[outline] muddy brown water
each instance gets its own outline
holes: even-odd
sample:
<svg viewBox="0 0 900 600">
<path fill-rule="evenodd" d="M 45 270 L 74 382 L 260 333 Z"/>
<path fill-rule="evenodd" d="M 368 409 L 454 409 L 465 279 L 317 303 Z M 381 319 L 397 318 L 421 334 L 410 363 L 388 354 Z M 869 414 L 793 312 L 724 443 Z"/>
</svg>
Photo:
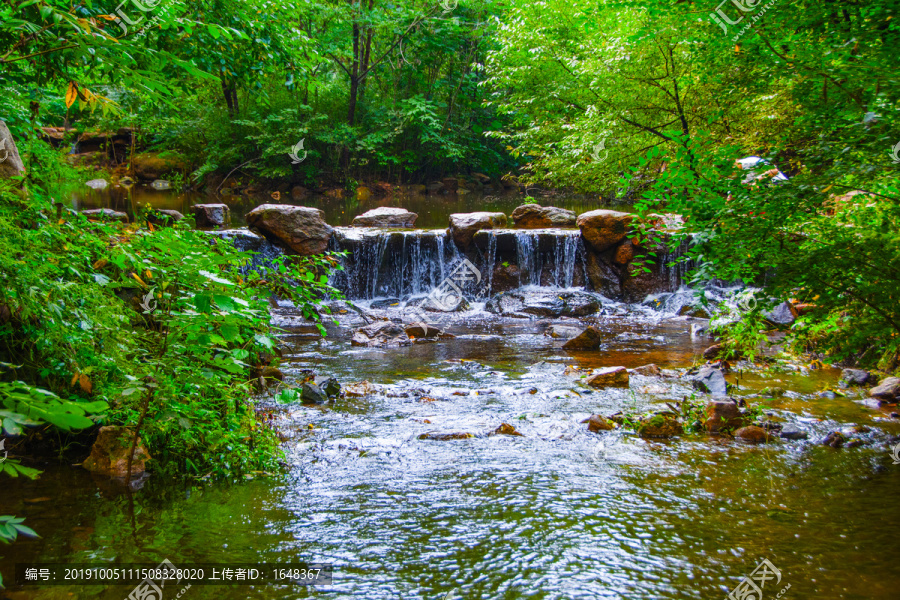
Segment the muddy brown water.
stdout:
<svg viewBox="0 0 900 600">
<path fill-rule="evenodd" d="M 688 368 L 708 341 L 691 338 L 689 319 L 668 319 L 636 310 L 598 318 L 607 340 L 598 351 L 569 354 L 544 333 L 548 321 L 497 318 L 475 310 L 445 323 L 455 340 L 390 349 L 352 348 L 348 337 L 357 317 L 344 315 L 324 340 L 297 322 L 290 310 L 280 310 L 275 322 L 289 328 L 283 337 L 288 378 L 309 367 L 347 383 L 367 379 L 379 389 L 373 396 L 341 399 L 326 407 L 288 405 L 276 421 L 286 440 L 286 471 L 274 477 L 232 483 L 189 484 L 152 477 L 132 499 L 97 484 L 83 469 L 51 465 L 37 481 L 5 480 L 0 513 L 21 515 L 43 537 L 0 548 L 0 569 L 9 583 L 14 562 L 158 562 L 167 558 L 174 563 L 328 561 L 335 565 L 334 585 L 313 590 L 286 586 L 194 586 L 181 598 L 519 599 L 722 599 L 765 558 L 781 572 L 781 582 L 767 581 L 763 598 L 773 598 L 788 585 L 784 598 L 896 599 L 900 588 L 900 515 L 894 506 L 900 494 L 900 465 L 892 465 L 888 439 L 900 430 L 887 411 L 863 407 L 857 394 L 825 400 L 815 394 L 836 384 L 838 371 L 828 368 L 808 373 L 735 371 L 728 378 L 751 403 L 763 403 L 773 419 L 791 421 L 808 431 L 811 439 L 754 446 L 699 435 L 648 441 L 620 430 L 593 435 L 579 422 L 591 414 L 646 410 L 693 394 L 682 379 L 633 376 L 629 389 L 589 390 L 565 372 L 566 365 Z M 26 590 L 10 586 L 9 598 L 126 598 L 130 587 L 68 586 Z M 863 447 L 837 450 L 815 443 L 831 430 L 870 426 Z M 443 442 L 418 439 L 427 432 L 473 432 L 474 438 Z M 783 387 L 788 395 L 768 401 L 753 396 L 764 387 Z M 523 436 L 484 436 L 502 423 L 512 424 Z"/>
</svg>

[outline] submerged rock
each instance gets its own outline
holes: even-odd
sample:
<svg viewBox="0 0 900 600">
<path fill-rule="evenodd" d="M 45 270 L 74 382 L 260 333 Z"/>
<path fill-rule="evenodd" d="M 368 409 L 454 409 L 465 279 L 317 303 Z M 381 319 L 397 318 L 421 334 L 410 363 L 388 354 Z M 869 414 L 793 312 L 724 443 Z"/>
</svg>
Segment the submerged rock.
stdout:
<svg viewBox="0 0 900 600">
<path fill-rule="evenodd" d="M 601 344 L 603 340 L 603 335 L 601 331 L 595 327 L 589 326 L 576 336 L 569 340 L 563 345 L 563 349 L 570 350 L 590 350 L 597 349 Z"/>
<path fill-rule="evenodd" d="M 355 346 L 376 347 L 393 347 L 410 345 L 411 341 L 403 327 L 390 321 L 381 321 L 366 326 L 359 329 L 353 334 L 351 341 L 351 345 Z"/>
<path fill-rule="evenodd" d="M 513 212 L 511 217 L 516 227 L 522 229 L 567 228 L 576 227 L 576 214 L 572 211 L 556 207 L 545 207 L 534 204 L 527 204 L 517 207 Z"/>
<path fill-rule="evenodd" d="M 494 212 L 475 212 L 473 213 L 461 213 L 451 214 L 449 218 L 449 232 L 457 247 L 464 250 L 470 246 L 476 232 L 486 229 L 496 229 L 505 227 L 508 219 L 504 213 Z"/>
<path fill-rule="evenodd" d="M 365 380 L 364 381 L 347 384 L 343 389 L 345 396 L 352 397 L 361 397 L 373 394 L 377 391 L 375 388 L 369 381 Z"/>
<path fill-rule="evenodd" d="M 692 378 L 692 384 L 694 388 L 706 393 L 716 396 L 723 396 L 727 394 L 727 384 L 723 372 L 719 369 L 711 367 L 704 367 Z"/>
<path fill-rule="evenodd" d="M 118 426 L 105 426 L 100 428 L 97 438 L 92 447 L 90 456 L 81 465 L 90 472 L 118 478 L 126 478 L 127 472 L 128 453 L 131 447 L 134 432 L 126 427 Z M 139 437 L 132 460 L 131 477 L 142 474 L 146 469 L 146 461 L 151 458 L 146 448 Z"/>
<path fill-rule="evenodd" d="M 639 367 L 635 368 L 630 371 L 633 374 L 644 376 L 659 377 L 663 376 L 662 370 L 655 364 L 649 364 Z"/>
<path fill-rule="evenodd" d="M 357 227 L 369 227 L 388 228 L 392 227 L 405 228 L 413 228 L 418 215 L 402 208 L 381 207 L 369 211 L 354 218 L 352 222 L 352 226 Z"/>
<path fill-rule="evenodd" d="M 499 427 L 488 434 L 489 435 L 503 435 L 518 436 L 525 437 L 521 433 L 516 430 L 512 425 L 506 423 L 502 423 Z"/>
<path fill-rule="evenodd" d="M 684 430 L 682 425 L 677 416 L 671 413 L 658 413 L 651 416 L 642 418 L 638 424 L 637 431 L 640 436 L 646 438 L 667 438 L 682 434 Z"/>
<path fill-rule="evenodd" d="M 737 404 L 729 399 L 724 401 L 712 401 L 707 404 L 705 426 L 708 432 L 713 433 L 718 433 L 724 430 L 734 430 L 740 427 L 743 423 L 743 418 Z"/>
<path fill-rule="evenodd" d="M 452 432 L 448 433 L 432 432 L 427 432 L 418 436 L 418 439 L 422 440 L 443 441 L 461 440 L 466 439 L 475 438 L 474 434 L 466 432 Z"/>
<path fill-rule="evenodd" d="M 626 213 L 610 210 L 594 210 L 580 215 L 577 219 L 577 224 L 584 237 L 597 252 L 602 252 L 624 241 L 631 226 L 633 215 Z"/>
<path fill-rule="evenodd" d="M 821 442 L 821 444 L 834 448 L 841 448 L 847 440 L 842 433 L 838 431 L 835 431 L 828 434 Z"/>
<path fill-rule="evenodd" d="M 328 396 L 323 389 L 311 381 L 301 383 L 301 400 L 306 403 L 324 404 L 328 402 Z"/>
<path fill-rule="evenodd" d="M 742 427 L 734 432 L 735 438 L 752 443 L 761 443 L 769 441 L 770 437 L 769 433 L 764 429 L 760 427 L 751 425 L 751 426 Z"/>
<path fill-rule="evenodd" d="M 325 252 L 334 230 L 324 221 L 324 212 L 318 209 L 301 206 L 262 204 L 246 215 L 248 226 L 259 231 L 267 237 L 273 238 L 301 256 L 320 254 Z"/>
<path fill-rule="evenodd" d="M 587 423 L 589 432 L 594 432 L 607 431 L 615 429 L 615 423 L 599 415 L 593 415 L 581 422 L 583 423 Z"/>
<path fill-rule="evenodd" d="M 582 317 L 597 313 L 601 306 L 601 297 L 593 293 L 576 291 L 572 292 L 528 291 L 515 290 L 496 295 L 487 302 L 485 309 L 489 312 L 506 316 L 535 317 Z"/>
<path fill-rule="evenodd" d="M 615 387 L 629 387 L 629 377 L 628 370 L 624 367 L 611 367 L 596 370 L 586 381 L 586 385 L 596 388 Z"/>
<path fill-rule="evenodd" d="M 780 438 L 791 440 L 802 440 L 808 438 L 808 433 L 806 432 L 796 425 L 792 424 L 787 424 L 782 427 L 780 434 Z"/>
<path fill-rule="evenodd" d="M 227 205 L 220 203 L 212 204 L 197 204 L 191 207 L 195 218 L 195 224 L 199 227 L 221 227 L 230 223 L 230 209 Z"/>
<path fill-rule="evenodd" d="M 896 402 L 900 397 L 900 378 L 896 377 L 889 377 L 884 380 L 877 386 L 873 388 L 869 391 L 869 395 L 874 398 L 887 402 Z"/>
<path fill-rule="evenodd" d="M 106 208 L 100 209 L 91 209 L 82 211 L 82 214 L 86 216 L 89 220 L 110 221 L 117 221 L 125 223 L 129 223 L 129 218 L 126 213 Z"/>
</svg>

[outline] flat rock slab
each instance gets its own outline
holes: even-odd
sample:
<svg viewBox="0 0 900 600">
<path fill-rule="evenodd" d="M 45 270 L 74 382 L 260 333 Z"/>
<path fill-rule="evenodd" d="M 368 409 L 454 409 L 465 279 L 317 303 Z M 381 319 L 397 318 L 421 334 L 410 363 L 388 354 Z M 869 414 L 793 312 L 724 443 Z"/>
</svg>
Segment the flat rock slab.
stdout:
<svg viewBox="0 0 900 600">
<path fill-rule="evenodd" d="M 418 215 L 403 208 L 383 207 L 374 209 L 370 210 L 365 213 L 354 218 L 351 225 L 355 227 L 398 228 L 413 228 Z"/>
<path fill-rule="evenodd" d="M 884 380 L 877 386 L 873 388 L 869 391 L 870 396 L 886 402 L 896 402 L 900 397 L 900 378 L 894 377 L 889 377 Z"/>
<path fill-rule="evenodd" d="M 106 221 L 117 221 L 125 223 L 129 223 L 129 219 L 126 213 L 106 208 L 100 209 L 91 209 L 82 211 L 82 214 L 86 216 L 89 220 Z"/>
<path fill-rule="evenodd" d="M 582 317 L 596 314 L 601 308 L 601 296 L 588 292 L 563 292 L 525 291 L 515 290 L 496 295 L 486 303 L 485 310 L 494 314 L 531 318 L 536 317 Z"/>
<path fill-rule="evenodd" d="M 516 227 L 522 229 L 565 228 L 571 228 L 576 226 L 576 214 L 572 211 L 556 207 L 545 207 L 534 204 L 527 204 L 517 207 L 513 212 L 511 217 Z"/>
</svg>

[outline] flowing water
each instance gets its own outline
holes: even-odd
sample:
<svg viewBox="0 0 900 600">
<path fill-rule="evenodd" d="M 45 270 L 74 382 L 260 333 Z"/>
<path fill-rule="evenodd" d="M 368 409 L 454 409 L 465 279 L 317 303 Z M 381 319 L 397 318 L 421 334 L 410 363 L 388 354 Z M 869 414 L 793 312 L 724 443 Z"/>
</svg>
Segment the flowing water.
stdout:
<svg viewBox="0 0 900 600">
<path fill-rule="evenodd" d="M 442 325 L 455 339 L 398 348 L 373 349 L 350 346 L 352 328 L 365 324 L 355 311 L 344 311 L 323 339 L 288 306 L 277 308 L 274 322 L 284 329 L 284 370 L 290 380 L 310 368 L 348 383 L 368 380 L 376 389 L 367 396 L 342 398 L 327 406 L 279 405 L 263 397 L 285 442 L 285 470 L 272 477 L 220 483 L 183 483 L 152 476 L 141 490 L 131 495 L 68 464 L 48 465 L 38 481 L 15 480 L 0 494 L 0 513 L 22 516 L 42 537 L 0 548 L 0 570 L 9 582 L 16 562 L 227 563 L 314 561 L 334 563 L 334 585 L 312 589 L 283 586 L 193 586 L 182 599 L 288 599 L 314 597 L 374 599 L 722 599 L 765 558 L 779 570 L 782 580 L 766 582 L 763 598 L 774 598 L 788 585 L 784 598 L 896 599 L 900 588 L 900 515 L 894 506 L 900 494 L 900 465 L 893 465 L 889 451 L 900 425 L 887 409 L 868 408 L 856 390 L 829 400 L 817 393 L 837 385 L 838 370 L 735 371 L 727 377 L 750 404 L 764 406 L 771 419 L 790 422 L 807 431 L 810 439 L 753 446 L 703 435 L 648 441 L 622 430 L 590 434 L 581 421 L 590 415 L 660 409 L 695 393 L 679 375 L 710 342 L 691 335 L 692 318 L 674 316 L 687 296 L 683 293 L 661 299 L 662 312 L 607 301 L 592 322 L 604 332 L 604 344 L 594 352 L 567 352 L 546 332 L 550 324 L 579 325 L 568 319 L 511 319 L 488 314 L 478 302 L 468 312 L 443 316 Z M 459 258 L 442 232 L 347 232 L 338 241 L 357 254 L 341 285 L 361 308 L 374 310 L 378 299 L 410 298 L 436 285 Z M 515 237 L 524 285 L 570 286 L 580 264 L 579 236 L 562 233 L 541 250 L 534 234 Z M 650 363 L 670 370 L 665 377 L 632 376 L 630 388 L 594 390 L 583 386 L 579 370 L 608 366 L 636 367 Z M 23 589 L 10 586 L 9 599 L 126 598 L 132 587 L 68 586 Z M 829 432 L 863 426 L 861 447 L 835 450 L 817 443 Z M 467 439 L 436 441 L 418 438 L 428 432 L 473 434 Z M 497 235 L 485 240 L 486 268 L 496 255 Z M 503 423 L 511 424 L 522 436 L 487 435 Z M 781 398 L 765 399 L 758 394 L 766 386 L 788 390 Z"/>
</svg>

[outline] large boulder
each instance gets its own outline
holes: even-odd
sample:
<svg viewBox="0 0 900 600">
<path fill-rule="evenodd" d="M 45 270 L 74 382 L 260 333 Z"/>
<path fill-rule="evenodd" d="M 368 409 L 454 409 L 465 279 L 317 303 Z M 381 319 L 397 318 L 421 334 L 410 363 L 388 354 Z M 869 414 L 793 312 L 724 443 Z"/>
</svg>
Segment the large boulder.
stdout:
<svg viewBox="0 0 900 600">
<path fill-rule="evenodd" d="M 596 370 L 586 381 L 588 386 L 596 388 L 619 387 L 629 387 L 629 377 L 628 370 L 624 367 L 609 367 Z"/>
<path fill-rule="evenodd" d="M 877 386 L 871 389 L 869 393 L 871 397 L 887 402 L 895 402 L 900 400 L 900 378 L 896 377 L 889 377 L 884 380 Z"/>
<path fill-rule="evenodd" d="M 227 205 L 220 203 L 212 203 L 208 204 L 197 204 L 191 207 L 195 218 L 195 223 L 198 227 L 209 228 L 221 227 L 229 224 L 231 219 L 230 213 L 230 209 Z"/>
<path fill-rule="evenodd" d="M 867 371 L 860 369 L 852 369 L 848 368 L 842 370 L 840 382 L 844 385 L 863 385 L 870 381 L 871 377 Z"/>
<path fill-rule="evenodd" d="M 633 215 L 617 211 L 600 209 L 584 213 L 579 216 L 576 222 L 584 237 L 597 252 L 602 252 L 624 241 L 630 229 Z"/>
<path fill-rule="evenodd" d="M 4 121 L 0 121 L 0 179 L 22 175 L 25 171 L 24 164 L 19 154 L 15 143 L 11 133 Z"/>
<path fill-rule="evenodd" d="M 556 207 L 545 207 L 534 204 L 527 204 L 517 207 L 512 213 L 511 217 L 516 227 L 522 229 L 565 228 L 576 227 L 576 214 L 572 211 Z"/>
<path fill-rule="evenodd" d="M 361 328 L 354 333 L 351 340 L 351 345 L 355 346 L 374 347 L 391 347 L 406 346 L 411 344 L 411 340 L 402 326 L 389 321 L 380 321 Z"/>
<path fill-rule="evenodd" d="M 621 279 L 619 273 L 603 259 L 592 252 L 587 252 L 586 272 L 591 285 L 595 291 L 607 297 L 614 299 L 619 298 L 622 293 Z"/>
<path fill-rule="evenodd" d="M 310 207 L 286 205 L 263 204 L 253 209 L 246 217 L 248 226 L 259 231 L 265 236 L 279 242 L 298 254 L 305 256 L 325 253 L 334 229 L 325 222 L 323 211 Z"/>
<path fill-rule="evenodd" d="M 590 350 L 597 349 L 601 344 L 603 340 L 603 335 L 601 331 L 595 327 L 589 326 L 574 337 L 570 339 L 563 345 L 563 349 L 570 350 Z"/>
<path fill-rule="evenodd" d="M 496 295 L 486 303 L 485 310 L 492 313 L 506 316 L 527 317 L 580 317 L 596 314 L 601 306 L 601 298 L 595 294 L 588 292 L 575 291 L 569 292 L 551 292 L 514 290 Z"/>
<path fill-rule="evenodd" d="M 411 228 L 413 227 L 418 215 L 402 208 L 382 207 L 370 210 L 365 213 L 354 218 L 352 222 L 352 226 L 357 227 L 369 227 L 388 228 L 392 227 L 403 228 Z"/>
<path fill-rule="evenodd" d="M 505 227 L 508 219 L 504 213 L 494 212 L 475 212 L 473 213 L 461 213 L 451 214 L 449 218 L 449 231 L 456 245 L 461 249 L 465 249 L 470 246 L 476 232 L 486 229 L 496 229 Z"/>
<path fill-rule="evenodd" d="M 83 467 L 91 472 L 118 478 L 125 478 L 127 474 L 128 455 L 133 441 L 133 431 L 125 427 L 117 426 L 105 426 L 100 428 L 97 438 L 92 447 L 90 456 L 82 463 Z M 139 437 L 133 456 L 131 473 L 132 477 L 142 474 L 145 470 L 146 462 L 151 458 L 146 448 Z"/>
<path fill-rule="evenodd" d="M 163 178 L 168 174 L 178 172 L 183 172 L 187 169 L 187 165 L 183 158 L 177 155 L 170 153 L 141 153 L 135 154 L 132 158 L 132 163 L 135 176 L 140 179 L 150 181 Z"/>
</svg>

